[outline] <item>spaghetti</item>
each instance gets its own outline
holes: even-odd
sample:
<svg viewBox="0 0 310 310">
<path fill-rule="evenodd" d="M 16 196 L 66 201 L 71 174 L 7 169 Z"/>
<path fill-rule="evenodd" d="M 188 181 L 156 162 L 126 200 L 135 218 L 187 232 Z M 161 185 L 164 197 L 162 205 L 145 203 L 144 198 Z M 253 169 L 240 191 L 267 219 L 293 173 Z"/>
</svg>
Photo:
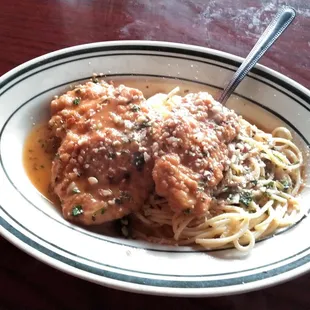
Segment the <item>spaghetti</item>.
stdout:
<svg viewBox="0 0 310 310">
<path fill-rule="evenodd" d="M 301 169 L 303 164 L 303 157 L 301 151 L 292 141 L 292 136 L 289 130 L 283 127 L 278 127 L 270 134 L 266 133 L 240 117 L 240 131 L 238 135 L 228 146 L 232 155 L 227 169 L 224 173 L 223 180 L 212 191 L 212 201 L 209 209 L 202 217 L 182 212 L 176 213 L 170 207 L 166 199 L 158 196 L 155 191 L 140 211 L 132 215 L 132 230 L 134 238 L 162 244 L 187 245 L 198 244 L 208 249 L 223 248 L 232 246 L 241 251 L 248 251 L 252 249 L 256 240 L 271 235 L 277 230 L 291 225 L 297 222 L 303 215 L 297 200 L 295 197 L 302 187 Z M 173 96 L 169 95 L 165 100 L 173 100 Z"/>
</svg>

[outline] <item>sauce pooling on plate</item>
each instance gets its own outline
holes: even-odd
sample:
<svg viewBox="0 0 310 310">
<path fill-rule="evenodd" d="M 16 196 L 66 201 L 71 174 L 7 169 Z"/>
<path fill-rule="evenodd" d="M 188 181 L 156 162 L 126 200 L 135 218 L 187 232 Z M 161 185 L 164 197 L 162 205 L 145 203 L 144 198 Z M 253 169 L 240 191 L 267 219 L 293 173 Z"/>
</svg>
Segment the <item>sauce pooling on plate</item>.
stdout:
<svg viewBox="0 0 310 310">
<path fill-rule="evenodd" d="M 23 154 L 23 158 L 24 166 L 28 176 L 32 182 L 35 187 L 48 199 L 55 204 L 59 204 L 59 201 L 56 195 L 52 193 L 50 189 L 51 175 L 52 161 L 54 158 L 56 151 L 56 146 L 54 149 L 50 139 L 51 133 L 47 123 L 42 124 L 36 125 L 30 133 L 25 142 Z"/>
<path fill-rule="evenodd" d="M 248 250 L 254 246 L 255 240 L 271 233 L 277 229 L 293 224 L 300 214 L 298 204 L 294 197 L 302 186 L 301 169 L 303 162 L 302 154 L 293 142 L 290 132 L 284 128 L 276 128 L 271 135 L 263 132 L 240 117 L 233 111 L 221 105 L 208 92 L 188 93 L 179 97 L 177 89 L 168 94 L 158 94 L 146 100 L 140 90 L 121 85 L 117 86 L 96 79 L 78 86 L 51 102 L 51 118 L 47 128 L 35 129 L 37 134 L 41 133 L 45 139 L 37 138 L 36 142 L 40 145 L 40 156 L 28 156 L 32 171 L 36 171 L 37 183 L 41 180 L 45 166 L 39 160 L 44 154 L 52 161 L 49 192 L 56 194 L 60 201 L 63 215 L 68 220 L 87 225 L 100 224 L 122 218 L 124 236 L 128 236 L 129 221 L 125 216 L 130 215 L 133 237 L 161 243 L 178 244 L 190 244 L 197 243 L 207 248 L 223 247 L 232 243 L 238 250 Z"/>
</svg>

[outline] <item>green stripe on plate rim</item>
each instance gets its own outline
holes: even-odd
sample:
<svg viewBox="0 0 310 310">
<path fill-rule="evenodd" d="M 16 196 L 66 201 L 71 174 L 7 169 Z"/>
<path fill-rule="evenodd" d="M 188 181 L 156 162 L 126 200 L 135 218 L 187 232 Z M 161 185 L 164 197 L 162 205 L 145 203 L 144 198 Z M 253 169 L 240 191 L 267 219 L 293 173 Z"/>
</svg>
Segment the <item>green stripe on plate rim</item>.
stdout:
<svg viewBox="0 0 310 310">
<path fill-rule="evenodd" d="M 309 262 L 310 257 L 307 253 L 307 255 L 283 266 L 272 269 L 265 273 L 259 272 L 259 273 L 237 278 L 216 280 L 200 281 L 181 281 L 159 280 L 129 276 L 97 268 L 69 259 L 52 251 L 30 239 L 8 223 L 4 218 L 0 218 L 0 224 L 8 231 L 14 235 L 23 242 L 31 246 L 38 251 L 47 255 L 52 258 L 76 268 L 105 277 L 122 281 L 146 285 L 163 287 L 186 288 L 219 287 L 235 285 L 252 282 L 273 277 L 297 268 Z M 35 63 L 30 67 L 25 67 L 23 72 L 18 72 L 13 76 L 9 77 L 0 83 L 1 88 L 9 83 L 19 76 L 28 71 L 48 63 L 54 60 L 66 58 L 87 53 L 92 53 L 96 51 L 103 51 L 102 47 L 90 48 L 79 51 L 68 52 L 53 58 L 46 58 L 46 60 Z M 215 55 L 207 53 L 195 52 L 190 50 L 177 48 L 178 49 L 161 47 L 160 51 L 184 54 L 185 53 L 198 57 L 210 59 L 227 63 L 231 65 L 238 66 L 238 62 Z M 256 69 L 252 71 L 258 75 L 280 85 L 309 103 L 309 97 L 297 89 L 285 82 L 259 69 Z M 108 47 L 104 50 L 139 50 L 158 51 L 158 47 L 133 45 L 122 47 L 116 46 Z M 286 92 L 283 92 L 308 110 L 310 109 L 291 96 Z M 258 80 L 278 90 L 283 91 L 273 85 L 269 84 L 262 80 Z M 302 253 L 306 252 L 310 248 L 306 248 Z M 199 61 L 196 58 L 191 61 Z M 225 69 L 233 71 L 229 67 Z M 188 56 L 185 59 L 191 60 Z M 251 78 L 257 79 L 255 76 Z M 99 57 L 97 55 L 93 57 Z M 217 65 L 213 63 L 211 65 Z"/>
</svg>

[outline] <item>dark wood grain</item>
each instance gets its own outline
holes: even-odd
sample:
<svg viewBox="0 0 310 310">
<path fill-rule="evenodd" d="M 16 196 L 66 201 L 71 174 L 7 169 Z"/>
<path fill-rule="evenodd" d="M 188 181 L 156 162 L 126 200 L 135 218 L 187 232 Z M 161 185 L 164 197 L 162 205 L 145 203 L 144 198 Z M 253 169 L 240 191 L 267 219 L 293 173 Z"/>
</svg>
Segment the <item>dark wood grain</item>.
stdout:
<svg viewBox="0 0 310 310">
<path fill-rule="evenodd" d="M 41 0 L 2 0 L 0 4 L 0 75 L 14 67 L 37 56 L 62 48 L 78 44 L 110 40 L 130 40 L 134 39 L 171 41 L 206 46 L 243 56 L 247 54 L 280 6 L 286 3 L 295 7 L 298 15 L 294 23 L 263 58 L 262 63 L 292 78 L 310 89 L 310 2 L 303 0 L 224 0 L 218 1 L 196 0 Z M 171 309 L 242 309 L 249 308 L 262 310 L 267 309 L 310 309 L 310 298 L 307 290 L 310 285 L 310 276 L 306 275 L 290 282 L 271 288 L 251 293 L 221 298 L 181 299 L 138 295 L 109 289 L 69 276 L 43 264 L 19 250 L 0 237 L 0 309 L 122 309 Z"/>
</svg>

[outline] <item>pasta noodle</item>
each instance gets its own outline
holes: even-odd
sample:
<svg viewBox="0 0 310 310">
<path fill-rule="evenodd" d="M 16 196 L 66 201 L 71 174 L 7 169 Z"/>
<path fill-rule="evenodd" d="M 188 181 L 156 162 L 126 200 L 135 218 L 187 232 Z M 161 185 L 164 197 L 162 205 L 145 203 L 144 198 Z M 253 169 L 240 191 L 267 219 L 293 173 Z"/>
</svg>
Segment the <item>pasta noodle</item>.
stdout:
<svg viewBox="0 0 310 310">
<path fill-rule="evenodd" d="M 154 192 L 144 206 L 141 211 L 132 215 L 132 228 L 134 238 L 141 239 L 162 244 L 188 245 L 197 244 L 208 249 L 223 248 L 232 246 L 241 251 L 248 251 L 252 249 L 256 240 L 274 234 L 277 230 L 294 224 L 304 215 L 295 197 L 302 187 L 302 172 L 303 158 L 301 150 L 294 144 L 290 131 L 283 127 L 276 127 L 271 134 L 266 133 L 240 117 L 240 131 L 237 137 L 228 147 L 235 153 L 231 158 L 228 170 L 224 172 L 224 178 L 213 192 L 211 206 L 204 216 L 197 217 L 191 214 L 177 213 L 173 212 L 164 198 L 160 197 Z M 173 100 L 173 96 L 168 96 L 165 100 Z"/>
</svg>

